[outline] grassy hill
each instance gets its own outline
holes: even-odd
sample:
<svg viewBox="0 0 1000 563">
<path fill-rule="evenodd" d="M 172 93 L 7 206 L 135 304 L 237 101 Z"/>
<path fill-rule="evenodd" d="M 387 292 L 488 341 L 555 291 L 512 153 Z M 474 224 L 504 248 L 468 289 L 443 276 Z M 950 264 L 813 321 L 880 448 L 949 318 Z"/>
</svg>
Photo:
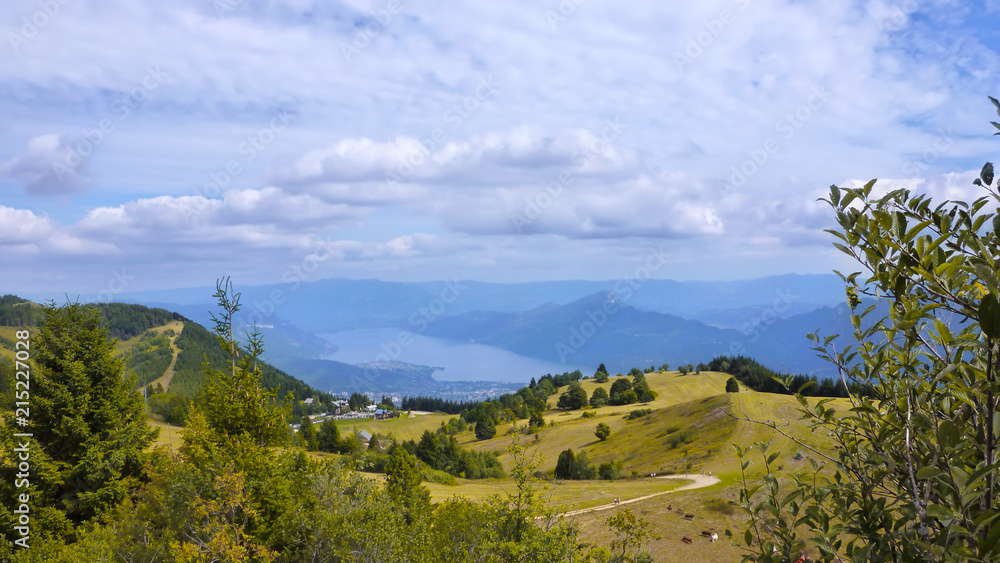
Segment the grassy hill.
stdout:
<svg viewBox="0 0 1000 563">
<path fill-rule="evenodd" d="M 200 325 L 176 313 L 161 309 L 132 304 L 111 303 L 91 305 L 102 314 L 110 336 L 117 339 L 116 348 L 124 357 L 126 373 L 136 376 L 138 386 L 159 383 L 166 390 L 186 400 L 192 400 L 198 395 L 204 380 L 205 361 L 212 368 L 222 369 L 226 364 L 225 355 L 217 344 L 216 336 Z M 0 358 L 13 359 L 15 332 L 27 329 L 33 333 L 43 318 L 43 310 L 39 305 L 15 296 L 7 295 L 0 298 Z M 262 382 L 266 387 L 278 390 L 278 395 L 283 398 L 290 392 L 296 400 L 327 395 L 265 362 L 262 362 Z"/>
<path fill-rule="evenodd" d="M 551 472 L 561 451 L 569 448 L 586 451 L 592 463 L 622 460 L 627 474 L 707 472 L 727 478 L 739 471 L 730 443 L 747 444 L 774 438 L 774 447 L 788 453 L 789 460 L 800 448 L 774 430 L 763 425 L 737 420 L 728 415 L 762 421 L 773 420 L 780 429 L 814 446 L 822 444 L 823 438 L 813 435 L 797 413 L 798 402 L 791 396 L 755 392 L 741 386 L 741 393 L 725 394 L 725 383 L 730 375 L 716 372 L 682 375 L 677 372 L 662 372 L 645 375 L 650 387 L 658 393 L 657 399 L 649 403 L 591 408 L 580 411 L 549 411 L 546 415 L 546 423 L 556 422 L 554 426 L 541 429 L 537 440 L 526 439 L 529 451 L 538 453 L 541 471 Z M 496 438 L 479 442 L 471 431 L 458 436 L 464 446 L 482 451 L 503 451 L 512 439 L 504 434 L 514 425 L 499 426 Z M 600 442 L 594 434 L 594 428 L 601 422 L 608 424 L 613 432 L 606 442 Z M 606 384 L 599 384 L 590 378 L 581 382 L 589 396 L 598 385 L 609 389 L 614 380 L 613 376 Z M 653 409 L 652 414 L 632 420 L 625 419 L 632 410 Z M 594 413 L 595 418 L 582 418 L 583 412 Z M 788 461 L 787 468 L 805 462 Z M 510 462 L 504 452 L 499 458 L 504 462 Z M 553 405 L 556 395 L 548 401 Z"/>
<path fill-rule="evenodd" d="M 545 416 L 546 422 L 556 422 L 540 431 L 537 438 L 521 435 L 518 439 L 539 462 L 538 470 L 550 480 L 559 453 L 566 448 L 586 452 L 592 464 L 618 460 L 624 463 L 623 478 L 617 481 L 545 481 L 545 499 L 561 511 L 607 507 L 571 516 L 590 543 L 606 545 L 612 538 L 604 523 L 620 506 L 607 506 L 615 497 L 626 501 L 657 495 L 623 505 L 649 522 L 660 538 L 649 545 L 656 561 L 667 563 L 711 560 L 738 561 L 742 551 L 728 543 L 722 533 L 728 528 L 738 532 L 746 519 L 735 504 L 739 499 L 740 468 L 731 444 L 747 445 L 772 440 L 772 450 L 781 452 L 773 467 L 780 480 L 789 480 L 795 472 L 809 470 L 809 451 L 778 433 L 778 429 L 811 446 L 830 451 L 832 439 L 812 433 L 797 411 L 799 405 L 793 396 L 754 392 L 742 386 L 739 393 L 724 393 L 728 374 L 712 372 L 682 375 L 677 372 L 662 372 L 645 375 L 650 387 L 659 393 L 657 399 L 648 403 L 564 412 L 550 409 Z M 359 421 L 339 424 L 341 431 L 361 429 L 413 440 L 426 429 L 432 430 L 452 416 L 441 413 L 386 421 Z M 457 480 L 455 485 L 426 483 L 435 502 L 456 496 L 479 500 L 512 488 L 511 480 Z M 479 442 L 470 430 L 456 436 L 465 448 L 497 453 L 506 470 L 512 466 L 506 450 L 514 438 L 506 433 L 515 425 L 499 425 L 496 438 Z M 649 478 L 650 473 L 661 475 L 705 472 L 722 480 L 709 488 L 679 492 L 674 491 L 685 482 Z M 612 435 L 603 443 L 592 432 L 600 421 L 612 426 Z M 580 382 L 589 395 L 598 386 L 609 388 L 615 377 L 602 385 L 591 379 Z M 759 478 L 764 469 L 758 457 L 747 471 L 752 478 Z M 716 531 L 722 539 L 714 544 L 699 536 L 702 530 Z M 648 415 L 628 421 L 629 411 L 642 408 L 653 409 Z M 838 398 L 832 405 L 844 410 L 850 405 Z M 680 542 L 684 535 L 696 539 L 691 545 Z M 776 427 L 749 422 L 745 418 L 765 423 L 772 420 Z M 795 453 L 802 450 L 805 458 L 796 461 Z M 688 512 L 696 515 L 692 521 L 682 517 Z M 594 413 L 595 418 L 582 418 L 583 412 Z M 553 406 L 558 394 L 548 400 Z"/>
</svg>

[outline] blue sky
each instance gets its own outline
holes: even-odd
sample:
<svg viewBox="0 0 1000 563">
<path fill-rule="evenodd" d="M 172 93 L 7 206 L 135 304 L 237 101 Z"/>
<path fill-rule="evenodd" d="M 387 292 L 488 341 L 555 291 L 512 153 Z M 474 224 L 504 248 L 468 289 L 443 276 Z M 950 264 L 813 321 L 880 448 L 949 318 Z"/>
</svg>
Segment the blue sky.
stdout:
<svg viewBox="0 0 1000 563">
<path fill-rule="evenodd" d="M 831 247 L 829 209 L 817 201 L 830 184 L 849 185 L 877 177 L 884 188 L 905 186 L 941 198 L 975 198 L 974 173 L 1000 149 L 987 120 L 996 119 L 986 95 L 1000 95 L 1000 42 L 996 25 L 1000 2 L 919 1 L 833 2 L 758 0 L 676 3 L 589 0 L 427 3 L 398 0 L 307 1 L 181 0 L 171 2 L 45 0 L 5 4 L 0 10 L 0 255 L 3 291 L 93 293 L 209 285 L 219 276 L 232 275 L 238 284 L 275 283 L 291 268 L 305 266 L 310 276 L 418 280 L 460 278 L 499 282 L 621 278 L 647 259 L 651 248 L 666 249 L 669 262 L 654 275 L 674 279 L 733 279 L 851 268 Z"/>
</svg>

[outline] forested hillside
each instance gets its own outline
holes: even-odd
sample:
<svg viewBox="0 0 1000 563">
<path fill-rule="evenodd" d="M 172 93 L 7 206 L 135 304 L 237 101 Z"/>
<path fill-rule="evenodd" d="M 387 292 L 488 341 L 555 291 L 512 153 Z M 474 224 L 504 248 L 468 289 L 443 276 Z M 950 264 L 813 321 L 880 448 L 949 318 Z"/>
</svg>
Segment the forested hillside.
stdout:
<svg viewBox="0 0 1000 563">
<path fill-rule="evenodd" d="M 168 388 L 150 401 L 152 411 L 175 423 L 182 422 L 189 402 L 194 401 L 202 389 L 205 377 L 206 361 L 210 369 L 222 369 L 226 364 L 225 355 L 219 347 L 216 337 L 202 326 L 176 313 L 163 309 L 123 303 L 100 303 L 85 305 L 98 312 L 109 336 L 122 341 L 138 337 L 138 341 L 122 351 L 126 374 L 135 377 L 137 386 L 146 386 L 164 375 L 175 353 L 169 339 L 175 334 L 171 331 L 151 331 L 174 321 L 182 321 L 183 327 L 176 339 L 176 346 L 179 350 L 173 376 Z M 276 390 L 279 398 L 283 400 L 290 393 L 297 402 L 314 396 L 318 408 L 329 404 L 333 397 L 318 390 L 261 360 L 261 382 L 267 388 Z M 0 298 L 0 327 L 38 327 L 44 320 L 44 309 L 37 304 L 13 295 L 5 295 Z M 8 393 L 14 367 L 6 358 L 0 357 L 0 392 Z M 13 341 L 0 332 L 0 349 L 8 351 L 13 350 Z"/>
</svg>

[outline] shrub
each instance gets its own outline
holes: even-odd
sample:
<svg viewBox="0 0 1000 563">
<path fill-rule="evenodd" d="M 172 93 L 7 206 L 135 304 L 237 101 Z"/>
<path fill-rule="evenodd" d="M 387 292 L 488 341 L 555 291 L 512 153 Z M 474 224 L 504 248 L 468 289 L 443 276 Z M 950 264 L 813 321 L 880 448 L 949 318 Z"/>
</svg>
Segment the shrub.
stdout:
<svg viewBox="0 0 1000 563">
<path fill-rule="evenodd" d="M 611 428 L 607 424 L 602 422 L 603 423 L 599 423 L 595 429 L 595 436 L 601 441 L 606 441 L 611 434 Z"/>
<path fill-rule="evenodd" d="M 628 421 L 646 416 L 652 413 L 652 409 L 647 408 L 645 409 L 636 409 L 631 411 L 627 417 Z"/>
<path fill-rule="evenodd" d="M 600 464 L 598 471 L 599 478 L 603 480 L 617 480 L 620 478 L 623 465 L 622 461 L 616 461 L 612 462 L 607 462 Z"/>
<path fill-rule="evenodd" d="M 733 377 L 731 377 L 727 380 L 725 389 L 727 393 L 735 393 L 739 392 L 739 382 Z"/>
</svg>

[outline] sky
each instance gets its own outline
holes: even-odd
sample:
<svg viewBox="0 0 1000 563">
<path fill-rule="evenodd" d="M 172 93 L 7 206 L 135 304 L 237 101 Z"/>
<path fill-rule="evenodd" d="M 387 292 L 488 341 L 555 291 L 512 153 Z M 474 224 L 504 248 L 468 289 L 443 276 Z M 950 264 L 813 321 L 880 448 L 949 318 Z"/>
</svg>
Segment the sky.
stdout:
<svg viewBox="0 0 1000 563">
<path fill-rule="evenodd" d="M 790 273 L 824 273 L 853 266 L 831 246 L 832 212 L 820 199 L 831 185 L 856 185 L 878 177 L 881 188 L 904 187 L 942 199 L 979 197 L 971 181 L 1000 148 L 989 121 L 998 119 L 987 95 L 1000 96 L 1000 0 L 977 2 L 914 0 L 855 2 L 760 0 L 677 2 L 582 0 L 426 2 L 407 0 L 214 0 L 134 1 L 39 0 L 3 3 L 0 14 L 0 292 L 62 292 L 110 297 L 134 291 L 211 285 L 220 275 L 248 285 L 338 277 L 410 281 L 464 279 L 498 282 L 621 278 L 648 262 L 656 278 L 726 280 Z"/>
</svg>

